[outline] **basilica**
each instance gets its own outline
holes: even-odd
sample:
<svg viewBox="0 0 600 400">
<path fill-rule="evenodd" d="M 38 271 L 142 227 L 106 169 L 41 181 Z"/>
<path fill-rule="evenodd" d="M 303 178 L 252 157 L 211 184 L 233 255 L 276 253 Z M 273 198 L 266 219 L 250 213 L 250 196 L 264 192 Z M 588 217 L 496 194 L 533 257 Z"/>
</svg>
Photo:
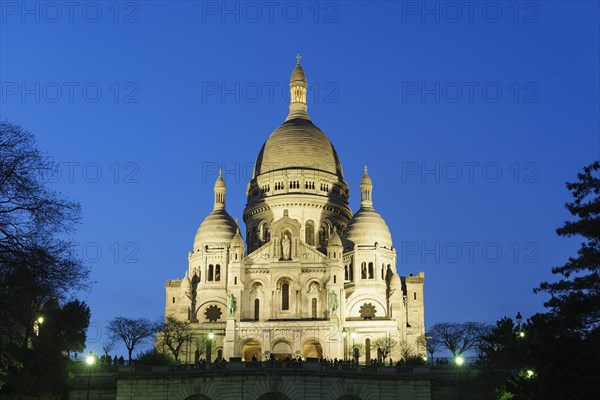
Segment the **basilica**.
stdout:
<svg viewBox="0 0 600 400">
<path fill-rule="evenodd" d="M 290 78 L 290 107 L 285 121 L 270 134 L 257 155 L 253 176 L 247 187 L 247 202 L 243 213 L 245 241 L 239 224 L 226 211 L 226 183 L 220 173 L 214 185 L 213 210 L 201 223 L 188 256 L 188 267 L 183 278 L 166 281 L 166 315 L 189 323 L 196 336 L 204 338 L 187 344 L 180 356 L 181 361 L 195 362 L 198 358 L 256 360 L 302 358 L 357 359 L 361 364 L 382 356 L 381 339 L 394 344 L 388 356 L 398 361 L 401 352 L 408 350 L 417 355 L 426 353 L 417 340 L 424 332 L 423 273 L 399 277 L 396 266 L 397 256 L 388 225 L 375 208 L 374 185 L 366 166 L 360 184 L 360 208 L 354 214 L 349 205 L 350 190 L 344 178 L 341 162 L 331 141 L 313 122 L 307 112 L 307 80 L 299 58 Z"/>
</svg>

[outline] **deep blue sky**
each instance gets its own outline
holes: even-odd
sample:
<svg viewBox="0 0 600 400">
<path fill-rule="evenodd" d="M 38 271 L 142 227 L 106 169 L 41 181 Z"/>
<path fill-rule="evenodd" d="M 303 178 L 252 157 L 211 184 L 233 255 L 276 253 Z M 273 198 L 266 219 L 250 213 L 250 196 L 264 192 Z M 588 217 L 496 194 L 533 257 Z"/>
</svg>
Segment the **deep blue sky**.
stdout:
<svg viewBox="0 0 600 400">
<path fill-rule="evenodd" d="M 337 147 L 351 191 L 351 207 L 357 211 L 362 167 L 367 163 L 374 183 L 374 207 L 386 218 L 398 251 L 398 272 L 403 275 L 425 271 L 426 321 L 493 321 L 520 311 L 525 317 L 542 310 L 544 295 L 534 295 L 531 288 L 551 277 L 550 268 L 564 262 L 578 247 L 577 239 L 558 238 L 554 232 L 569 216 L 563 205 L 570 197 L 563 183 L 574 178 L 582 166 L 599 158 L 599 8 L 597 2 L 476 2 L 474 11 L 460 3 L 427 3 L 429 14 L 421 2 L 333 2 L 227 3 L 229 14 L 220 2 L 120 2 L 117 15 L 113 2 L 83 2 L 71 11 L 62 2 L 26 4 L 4 1 L 0 3 L 0 117 L 19 124 L 36 134 L 41 148 L 62 164 L 60 174 L 50 177 L 54 187 L 83 205 L 83 221 L 76 236 L 92 267 L 93 289 L 81 295 L 92 308 L 91 348 L 99 351 L 105 322 L 118 315 L 159 318 L 164 311 L 164 280 L 183 276 L 197 227 L 211 209 L 216 166 L 223 166 L 228 187 L 227 209 L 241 218 L 251 166 L 264 140 L 287 116 L 287 98 L 283 94 L 299 49 L 309 83 L 309 115 Z"/>
</svg>

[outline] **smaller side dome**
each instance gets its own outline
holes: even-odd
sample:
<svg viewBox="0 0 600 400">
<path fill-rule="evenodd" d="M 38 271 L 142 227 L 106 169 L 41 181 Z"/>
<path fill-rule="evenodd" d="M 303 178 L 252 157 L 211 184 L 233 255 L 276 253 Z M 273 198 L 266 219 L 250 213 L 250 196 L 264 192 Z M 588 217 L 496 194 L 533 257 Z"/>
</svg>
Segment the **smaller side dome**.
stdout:
<svg viewBox="0 0 600 400">
<path fill-rule="evenodd" d="M 401 290 L 402 286 L 401 280 L 397 273 L 393 272 L 390 281 L 390 289 L 394 289 Z"/>
<path fill-rule="evenodd" d="M 214 204 L 212 212 L 207 216 L 201 224 L 196 234 L 194 242 L 194 251 L 197 251 L 205 245 L 208 244 L 222 243 L 229 244 L 234 237 L 238 228 L 237 224 L 225 209 L 225 203 L 226 187 L 225 182 L 220 171 L 214 187 Z"/>
<path fill-rule="evenodd" d="M 347 227 L 344 234 L 344 249 L 352 249 L 359 245 L 365 245 L 372 246 L 376 243 L 382 247 L 392 249 L 392 236 L 386 223 L 379 213 L 373 208 L 372 195 L 373 185 L 366 166 L 365 167 L 365 172 L 361 181 L 361 206 L 357 213 L 354 214 Z"/>
<path fill-rule="evenodd" d="M 231 241 L 231 247 L 235 247 L 238 246 L 242 248 L 242 249 L 245 248 L 244 242 L 240 232 L 239 227 L 238 228 L 235 235 Z"/>
<path fill-rule="evenodd" d="M 191 281 L 189 278 L 188 272 L 186 272 L 185 276 L 182 280 L 181 282 L 180 291 L 183 293 L 190 293 L 191 291 Z"/>
<path fill-rule="evenodd" d="M 329 240 L 328 245 L 329 246 L 342 246 L 342 240 L 339 235 L 336 228 L 334 228 L 334 231 Z"/>
</svg>

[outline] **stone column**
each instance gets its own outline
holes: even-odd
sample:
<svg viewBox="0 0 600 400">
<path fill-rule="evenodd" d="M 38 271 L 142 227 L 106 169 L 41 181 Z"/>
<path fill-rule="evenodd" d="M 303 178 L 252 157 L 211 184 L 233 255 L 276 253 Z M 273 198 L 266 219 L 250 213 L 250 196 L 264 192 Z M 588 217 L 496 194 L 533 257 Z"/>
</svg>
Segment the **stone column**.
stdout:
<svg viewBox="0 0 600 400">
<path fill-rule="evenodd" d="M 226 359 L 233 357 L 238 356 L 239 350 L 235 348 L 235 338 L 236 324 L 235 317 L 229 316 L 227 320 L 225 336 L 223 346 L 223 357 Z"/>
</svg>

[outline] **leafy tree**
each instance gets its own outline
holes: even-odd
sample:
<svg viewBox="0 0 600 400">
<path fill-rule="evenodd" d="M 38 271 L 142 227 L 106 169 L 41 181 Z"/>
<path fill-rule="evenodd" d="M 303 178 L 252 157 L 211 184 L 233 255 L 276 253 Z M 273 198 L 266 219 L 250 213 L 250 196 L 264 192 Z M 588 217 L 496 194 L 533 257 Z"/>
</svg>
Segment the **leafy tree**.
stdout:
<svg viewBox="0 0 600 400">
<path fill-rule="evenodd" d="M 110 338 L 114 340 L 122 340 L 128 351 L 128 362 L 131 363 L 133 350 L 156 332 L 156 325 L 146 318 L 140 318 L 134 319 L 120 316 L 115 318 L 108 323 L 107 330 Z"/>
<path fill-rule="evenodd" d="M 349 349 L 349 353 L 353 359 L 354 359 L 357 363 L 360 358 L 360 357 L 364 355 L 365 351 L 365 347 L 364 344 L 360 343 L 356 343 L 352 345 L 351 344 Z"/>
<path fill-rule="evenodd" d="M 157 348 L 152 348 L 148 350 L 137 355 L 137 360 L 138 364 L 142 365 L 151 366 L 173 366 L 177 363 L 174 358 L 168 354 L 162 353 Z"/>
<path fill-rule="evenodd" d="M 177 320 L 173 315 L 166 317 L 165 321 L 158 324 L 158 335 L 157 346 L 166 346 L 171 352 L 176 360 L 178 360 L 180 351 L 186 342 L 192 342 L 192 334 L 189 322 L 181 321 Z"/>
<path fill-rule="evenodd" d="M 535 290 L 550 293 L 551 299 L 544 305 L 550 309 L 550 314 L 568 328 L 586 333 L 598 328 L 600 321 L 600 180 L 599 176 L 600 163 L 597 161 L 591 165 L 584 168 L 584 172 L 578 174 L 578 181 L 566 184 L 568 190 L 572 192 L 573 201 L 566 204 L 566 208 L 576 220 L 565 222 L 563 226 L 556 231 L 558 235 L 568 237 L 579 236 L 584 239 L 577 253 L 577 257 L 570 257 L 565 265 L 551 269 L 554 274 L 563 275 L 559 281 L 550 283 L 544 282 Z"/>
<path fill-rule="evenodd" d="M 534 315 L 522 327 L 525 336 L 517 335 L 517 329 L 509 318 L 501 319 L 482 343 L 482 357 L 483 373 L 481 379 L 488 392 L 501 398 L 558 400 L 567 398 L 580 399 L 597 397 L 600 392 L 600 370 L 597 366 L 600 355 L 600 282 L 599 277 L 600 253 L 600 181 L 598 177 L 600 163 L 595 162 L 579 173 L 577 182 L 567 183 L 567 187 L 572 193 L 573 201 L 565 205 L 574 217 L 575 221 L 568 221 L 556 231 L 559 236 L 579 236 L 584 239 L 575 257 L 570 257 L 565 265 L 553 268 L 552 272 L 560 277 L 558 281 L 550 283 L 544 282 L 534 291 L 548 293 L 552 297 L 545 304 L 547 312 Z"/>
</svg>

